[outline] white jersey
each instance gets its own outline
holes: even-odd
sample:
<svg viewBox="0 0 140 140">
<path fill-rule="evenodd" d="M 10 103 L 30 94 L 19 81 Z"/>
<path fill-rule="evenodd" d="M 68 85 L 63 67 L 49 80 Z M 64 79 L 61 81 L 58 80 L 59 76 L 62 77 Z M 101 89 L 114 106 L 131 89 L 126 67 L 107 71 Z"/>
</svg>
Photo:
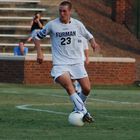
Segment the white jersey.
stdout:
<svg viewBox="0 0 140 140">
<path fill-rule="evenodd" d="M 83 50 L 87 50 L 88 48 L 88 43 L 87 39 L 83 38 Z"/>
<path fill-rule="evenodd" d="M 85 61 L 85 50 L 86 50 L 90 49 L 88 47 L 88 42 L 84 37 L 83 39 L 83 47 L 82 60 Z"/>
<path fill-rule="evenodd" d="M 82 55 L 83 53 L 83 37 L 89 40 L 93 38 L 92 34 L 89 32 L 81 22 L 75 19 L 71 18 L 70 23 L 66 24 L 64 24 L 59 20 L 61 19 L 57 18 L 47 23 L 45 27 L 40 31 L 36 34 L 35 38 L 39 40 L 44 38 L 45 36 L 49 34 L 51 38 L 52 48 L 52 52 L 53 64 L 55 65 L 68 64 L 72 64 L 83 63 Z"/>
</svg>

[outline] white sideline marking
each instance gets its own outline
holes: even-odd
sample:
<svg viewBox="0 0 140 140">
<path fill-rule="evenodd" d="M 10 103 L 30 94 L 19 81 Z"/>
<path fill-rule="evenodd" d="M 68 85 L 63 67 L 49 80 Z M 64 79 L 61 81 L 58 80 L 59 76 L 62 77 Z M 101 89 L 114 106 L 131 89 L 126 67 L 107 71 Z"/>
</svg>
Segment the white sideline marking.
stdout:
<svg viewBox="0 0 140 140">
<path fill-rule="evenodd" d="M 134 105 L 140 105 L 140 103 L 131 102 L 127 102 L 117 101 L 109 100 L 99 99 L 95 98 L 94 100 L 94 98 L 90 98 L 89 100 L 93 100 L 101 102 L 105 102 L 112 103 L 121 104 Z"/>
<path fill-rule="evenodd" d="M 114 103 L 119 104 L 133 105 L 140 105 L 140 103 L 136 102 L 129 102 L 119 101 L 109 100 L 103 99 L 93 98 L 89 97 L 88 99 L 90 102 L 90 100 L 102 102 Z M 70 98 L 68 96 L 53 94 L 55 95 L 49 95 L 53 97 L 66 98 Z M 34 93 L 34 94 L 42 96 L 47 96 L 50 94 L 38 93 Z M 21 94 L 16 91 L 9 91 L 12 92 L 14 94 Z M 8 92 L 6 91 L 5 91 L 6 93 Z M 4 92 L 4 91 L 3 90 L 3 92 Z"/>
<path fill-rule="evenodd" d="M 140 103 L 130 102 L 126 102 L 118 101 L 108 100 L 95 98 L 88 98 L 88 100 L 92 100 L 102 102 L 114 103 L 119 104 L 126 104 L 129 105 L 127 104 L 132 105 L 140 105 Z M 63 98 L 61 97 L 66 98 L 67 98 L 67 96 L 57 95 L 51 95 L 51 96 Z"/>
<path fill-rule="evenodd" d="M 136 102 L 129 102 L 119 101 L 109 100 L 103 99 L 93 98 L 89 97 L 88 99 L 90 102 L 90 100 L 102 102 L 106 102 L 111 103 L 120 104 L 133 105 L 140 105 L 140 103 Z M 48 95 L 53 97 L 66 98 L 70 98 L 68 96 L 53 94 L 55 95 L 51 95 L 42 93 L 34 93 L 34 94 L 42 96 L 48 96 Z M 16 91 L 10 91 L 11 93 L 16 94 L 21 94 Z M 6 91 L 5 91 L 6 93 L 8 92 Z M 4 92 L 4 91 L 3 90 L 3 92 Z M 64 103 L 63 102 L 63 104 L 64 104 Z"/>
<path fill-rule="evenodd" d="M 32 108 L 30 107 L 34 105 L 19 105 L 15 107 L 22 110 L 34 111 L 41 112 L 45 112 L 59 115 L 63 115 L 68 116 L 69 114 L 70 113 L 55 111 L 46 109 L 42 109 Z M 121 116 L 113 116 L 109 115 L 111 116 L 107 115 L 98 115 L 100 116 L 109 118 L 113 118 L 128 119 L 133 119 L 134 120 L 135 119 L 140 120 L 140 118 L 133 117 Z M 61 104 L 60 105 L 63 103 L 57 103 L 57 105 Z M 48 105 L 55 105 L 53 104 L 45 104 Z M 67 104 L 69 104 L 68 102 Z M 65 104 L 66 106 L 66 103 Z"/>
<path fill-rule="evenodd" d="M 27 105 L 27 104 L 25 105 L 19 105 L 15 107 L 18 109 L 25 110 L 34 111 L 41 112 L 45 112 L 54 114 L 59 115 L 63 115 L 68 116 L 69 114 L 69 113 L 57 111 L 50 110 L 46 109 L 42 109 L 32 108 L 33 105 Z M 108 100 L 100 99 L 96 99 L 90 98 L 90 100 L 93 100 L 101 102 L 117 103 L 118 104 L 125 104 L 129 105 L 127 104 L 134 105 L 132 104 L 136 105 L 140 105 L 140 103 L 134 103 L 126 102 L 116 101 Z M 140 118 L 135 117 L 131 116 L 133 117 L 122 116 L 118 116 L 104 115 L 100 114 L 99 116 L 109 118 L 113 118 L 126 119 L 130 119 L 134 120 L 135 119 L 140 120 Z M 34 104 L 34 105 L 69 105 L 72 103 L 50 103 L 48 104 Z M 50 95 L 50 96 L 62 98 L 68 98 L 68 96 L 58 95 Z M 40 93 L 36 95 L 41 95 L 43 96 L 47 94 Z M 48 97 L 48 94 L 47 95 Z"/>
<path fill-rule="evenodd" d="M 29 107 L 33 105 L 20 105 L 15 107 L 22 110 L 28 110 L 40 112 L 44 112 L 56 114 L 61 115 L 68 115 L 68 113 L 61 112 L 49 110 L 44 109 L 46 110 L 42 109 L 38 109 Z"/>
</svg>

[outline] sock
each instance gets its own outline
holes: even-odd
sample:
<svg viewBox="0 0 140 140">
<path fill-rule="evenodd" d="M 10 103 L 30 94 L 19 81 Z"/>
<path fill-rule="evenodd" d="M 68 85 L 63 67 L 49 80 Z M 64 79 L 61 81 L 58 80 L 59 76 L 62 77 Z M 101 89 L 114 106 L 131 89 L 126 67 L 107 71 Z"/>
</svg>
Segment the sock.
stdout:
<svg viewBox="0 0 140 140">
<path fill-rule="evenodd" d="M 85 104 L 85 102 L 88 96 L 85 96 L 81 91 L 78 95 L 82 100 Z"/>
<path fill-rule="evenodd" d="M 70 98 L 72 102 L 73 102 L 75 107 L 77 111 L 81 111 L 84 115 L 85 114 L 87 113 L 87 109 L 86 109 L 84 104 L 80 97 L 76 94 L 78 93 L 75 93 L 71 95 Z"/>
<path fill-rule="evenodd" d="M 75 88 L 75 89 L 77 93 L 80 93 L 82 90 L 80 85 L 78 81 L 77 80 L 73 83 Z"/>
</svg>

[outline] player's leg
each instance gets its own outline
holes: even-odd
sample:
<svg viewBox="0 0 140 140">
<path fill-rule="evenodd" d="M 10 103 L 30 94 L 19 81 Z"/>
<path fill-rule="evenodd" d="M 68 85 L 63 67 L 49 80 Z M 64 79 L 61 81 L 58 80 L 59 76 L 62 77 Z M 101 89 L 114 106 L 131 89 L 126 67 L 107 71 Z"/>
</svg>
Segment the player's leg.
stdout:
<svg viewBox="0 0 140 140">
<path fill-rule="evenodd" d="M 85 77 L 78 80 L 78 81 L 81 86 L 82 90 L 79 94 L 78 94 L 80 98 L 81 98 L 84 103 L 85 103 L 86 100 L 90 92 L 90 88 L 92 88 L 90 86 L 90 82 L 88 77 Z M 83 118 L 83 121 L 86 122 L 93 122 L 94 120 L 92 116 L 91 117 L 90 113 L 86 113 Z"/>
<path fill-rule="evenodd" d="M 56 79 L 55 81 L 60 84 L 63 88 L 65 88 L 68 94 L 70 95 L 75 92 L 75 90 L 73 86 L 72 82 L 70 78 L 70 74 L 67 72 L 65 72 L 65 73 L 61 75 L 57 78 Z"/>
<path fill-rule="evenodd" d="M 87 113 L 87 109 L 86 109 L 84 104 L 80 97 L 78 96 L 73 85 L 70 75 L 67 71 L 66 73 L 63 74 L 57 78 L 56 77 L 56 82 L 58 82 L 61 86 L 65 88 L 70 97 L 71 101 L 75 104 L 74 105 L 78 111 L 84 112 L 82 113 L 85 114 Z"/>
<path fill-rule="evenodd" d="M 80 85 L 78 81 L 76 80 L 72 80 L 73 82 L 73 84 L 77 93 L 79 94 L 82 90 Z"/>
<path fill-rule="evenodd" d="M 88 77 L 83 77 L 85 78 L 78 79 L 78 81 L 80 85 L 82 90 L 81 91 L 79 94 L 79 97 L 83 100 L 81 101 L 85 102 L 90 92 L 91 87 L 90 86 L 90 82 Z"/>
<path fill-rule="evenodd" d="M 77 79 L 74 77 L 82 77 L 86 75 L 86 71 L 83 70 L 81 75 L 81 72 L 79 72 L 83 67 L 84 69 L 83 65 L 82 68 L 78 66 L 79 67 L 71 67 L 72 69 L 68 68 L 70 67 L 54 66 L 51 72 L 52 77 L 54 77 L 55 81 L 59 83 L 61 86 L 65 88 L 69 95 L 72 102 L 73 102 L 76 109 L 77 110 L 82 111 L 84 115 L 83 120 L 84 121 L 89 122 L 89 123 L 93 121 L 92 117 L 90 117 L 89 113 L 87 111 L 83 102 L 76 92 L 73 85 L 71 78 L 72 75 L 74 80 L 75 79 Z M 71 73 L 67 72 L 64 73 L 64 71 L 69 71 L 69 69 Z M 73 68 L 74 70 L 74 71 L 72 70 Z M 81 78 L 76 78 L 79 79 Z M 75 70 L 76 69 L 78 70 Z"/>
</svg>

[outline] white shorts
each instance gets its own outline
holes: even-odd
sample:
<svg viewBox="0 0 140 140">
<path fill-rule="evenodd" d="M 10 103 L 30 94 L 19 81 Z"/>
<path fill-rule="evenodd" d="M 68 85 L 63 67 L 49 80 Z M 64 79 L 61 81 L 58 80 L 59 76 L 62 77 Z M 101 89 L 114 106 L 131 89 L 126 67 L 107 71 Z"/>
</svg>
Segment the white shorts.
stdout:
<svg viewBox="0 0 140 140">
<path fill-rule="evenodd" d="M 80 79 L 88 76 L 88 75 L 85 69 L 84 64 L 75 64 L 71 65 L 57 65 L 53 66 L 51 73 L 51 75 L 54 79 L 55 81 L 56 79 L 57 78 L 66 72 L 70 73 L 71 79 Z"/>
</svg>

